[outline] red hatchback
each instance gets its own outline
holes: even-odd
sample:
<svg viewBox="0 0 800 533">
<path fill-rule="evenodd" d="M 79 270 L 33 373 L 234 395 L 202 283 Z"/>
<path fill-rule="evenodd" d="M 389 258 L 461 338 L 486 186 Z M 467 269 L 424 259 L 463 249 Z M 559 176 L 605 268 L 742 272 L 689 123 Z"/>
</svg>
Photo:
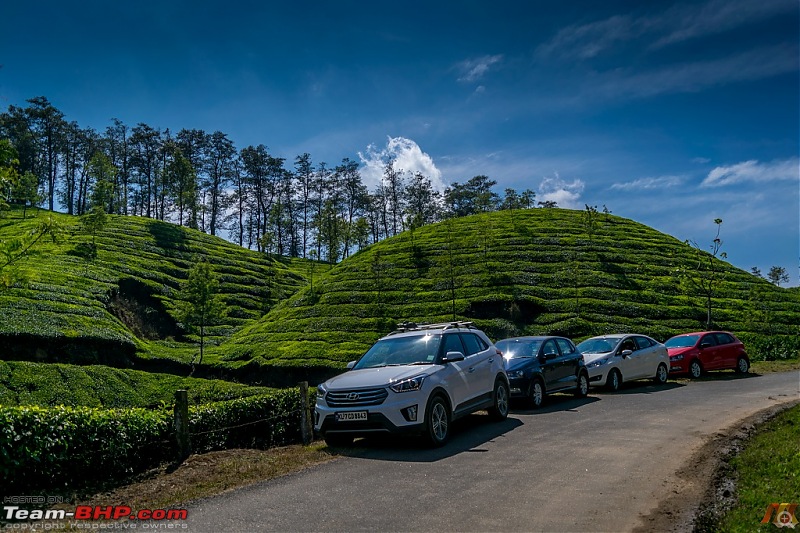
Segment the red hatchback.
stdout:
<svg viewBox="0 0 800 533">
<path fill-rule="evenodd" d="M 747 373 L 750 365 L 743 343 L 731 333 L 719 331 L 688 333 L 672 337 L 665 343 L 670 359 L 670 374 L 688 374 L 693 378 L 698 378 L 704 371 L 728 369 L 733 369 L 740 373 Z"/>
</svg>

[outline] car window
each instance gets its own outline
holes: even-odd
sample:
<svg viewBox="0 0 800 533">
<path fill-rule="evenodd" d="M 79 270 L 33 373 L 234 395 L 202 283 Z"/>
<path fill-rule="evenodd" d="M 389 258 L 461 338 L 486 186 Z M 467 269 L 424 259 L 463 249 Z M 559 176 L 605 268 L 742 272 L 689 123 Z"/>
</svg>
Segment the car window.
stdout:
<svg viewBox="0 0 800 533">
<path fill-rule="evenodd" d="M 575 349 L 573 345 L 566 339 L 555 339 L 563 355 L 569 355 L 574 353 Z"/>
<path fill-rule="evenodd" d="M 667 348 L 678 348 L 689 347 L 694 346 L 697 341 L 698 337 L 697 335 L 682 335 L 668 339 L 665 344 Z"/>
<path fill-rule="evenodd" d="M 453 351 L 462 353 L 466 355 L 465 349 L 462 343 L 461 339 L 459 335 L 454 333 L 455 334 L 449 334 L 444 336 L 444 354 L 446 354 Z"/>
<path fill-rule="evenodd" d="M 726 333 L 716 333 L 715 335 L 717 343 L 721 345 L 725 344 L 729 344 L 734 342 L 734 340 L 731 335 L 730 335 Z"/>
<path fill-rule="evenodd" d="M 703 336 L 700 342 L 700 346 L 706 345 L 710 346 L 714 346 L 717 344 L 716 339 L 714 334 L 710 334 Z"/>
<path fill-rule="evenodd" d="M 529 340 L 511 339 L 498 341 L 495 346 L 501 351 L 506 359 L 510 359 L 524 357 L 537 357 L 539 354 L 539 349 L 542 343 L 540 340 Z"/>
<path fill-rule="evenodd" d="M 640 337 L 635 337 L 636 342 L 639 348 L 639 349 L 643 349 L 651 347 L 655 343 L 649 339 L 648 338 L 639 336 Z"/>
<path fill-rule="evenodd" d="M 559 355 L 558 349 L 554 340 L 550 339 L 550 340 L 546 341 L 543 348 L 543 352 L 545 355 L 552 354 Z"/>
<path fill-rule="evenodd" d="M 580 343 L 577 347 L 580 352 L 589 354 L 596 353 L 604 353 L 613 351 L 619 339 L 610 338 L 608 339 L 602 339 L 592 338 Z"/>
<path fill-rule="evenodd" d="M 627 338 L 622 342 L 620 347 L 620 351 L 628 350 L 633 351 L 637 351 L 638 349 L 635 342 L 633 338 Z"/>
<path fill-rule="evenodd" d="M 391 337 L 376 342 L 356 364 L 355 369 L 380 367 L 390 365 L 401 365 L 419 363 L 431 363 L 435 360 L 442 335 L 419 335 L 417 336 Z"/>
<path fill-rule="evenodd" d="M 466 349 L 465 355 L 472 355 L 480 352 L 486 349 L 488 346 L 484 346 L 480 338 L 474 334 L 468 333 L 462 333 L 461 337 Z"/>
</svg>

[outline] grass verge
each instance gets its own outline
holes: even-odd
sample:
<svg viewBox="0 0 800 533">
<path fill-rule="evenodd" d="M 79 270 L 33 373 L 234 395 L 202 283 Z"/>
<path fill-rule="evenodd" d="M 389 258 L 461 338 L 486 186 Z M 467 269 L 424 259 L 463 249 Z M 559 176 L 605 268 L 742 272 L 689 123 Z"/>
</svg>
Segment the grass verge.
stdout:
<svg viewBox="0 0 800 533">
<path fill-rule="evenodd" d="M 219 494 L 237 488 L 301 471 L 309 467 L 332 460 L 337 457 L 320 441 L 309 446 L 294 445 L 266 450 L 244 449 L 226 450 L 191 456 L 176 468 L 163 468 L 151 473 L 139 481 L 85 498 L 77 498 L 63 508 L 73 510 L 75 505 L 127 506 L 133 509 L 166 509 L 182 507 L 186 502 Z"/>
<path fill-rule="evenodd" d="M 718 530 L 732 533 L 776 530 L 772 523 L 760 524 L 767 507 L 770 503 L 800 503 L 800 406 L 796 406 L 780 414 L 759 430 L 737 457 L 732 460 L 731 465 L 736 473 L 738 502 L 722 518 Z"/>
<path fill-rule="evenodd" d="M 752 362 L 751 371 L 758 374 L 781 372 L 796 370 L 800 370 L 800 359 L 788 359 L 790 360 L 770 361 L 756 361 Z"/>
</svg>

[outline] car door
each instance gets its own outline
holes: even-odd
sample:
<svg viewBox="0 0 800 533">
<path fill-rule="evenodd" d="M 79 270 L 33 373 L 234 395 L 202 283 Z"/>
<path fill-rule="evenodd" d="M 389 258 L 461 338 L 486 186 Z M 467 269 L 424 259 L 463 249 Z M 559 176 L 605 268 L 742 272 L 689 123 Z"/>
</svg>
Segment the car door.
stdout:
<svg viewBox="0 0 800 533">
<path fill-rule="evenodd" d="M 655 376 L 659 361 L 657 344 L 649 338 L 642 336 L 637 336 L 634 338 L 639 349 L 637 353 L 638 361 L 638 371 L 637 378 L 643 378 Z"/>
<path fill-rule="evenodd" d="M 713 333 L 709 333 L 702 336 L 698 344 L 699 352 L 699 358 L 704 369 L 707 370 L 712 370 L 720 368 L 719 348 L 717 345 L 716 337 Z"/>
<path fill-rule="evenodd" d="M 563 377 L 563 369 L 561 365 L 561 355 L 557 345 L 554 339 L 548 339 L 543 343 L 539 353 L 540 353 L 539 359 L 541 371 L 545 381 L 545 386 L 547 391 L 558 390 L 564 386 L 559 383 Z"/>
<path fill-rule="evenodd" d="M 714 334 L 718 346 L 717 349 L 718 368 L 735 368 L 737 363 L 739 352 L 732 336 L 723 332 L 719 332 Z"/>
<path fill-rule="evenodd" d="M 640 363 L 637 356 L 638 347 L 633 337 L 625 337 L 620 343 L 615 356 L 618 361 L 619 369 L 622 375 L 624 381 L 636 379 L 640 372 Z M 622 354 L 626 351 L 631 351 L 627 356 Z"/>
<path fill-rule="evenodd" d="M 494 383 L 492 372 L 492 364 L 495 357 L 498 357 L 496 350 L 490 350 L 488 345 L 479 337 L 473 333 L 461 333 L 460 335 L 466 351 L 467 360 L 470 364 L 467 375 L 468 379 L 469 397 L 476 398 L 487 394 L 492 395 Z"/>
<path fill-rule="evenodd" d="M 446 364 L 447 368 L 443 370 L 449 373 L 448 381 L 449 385 L 448 389 L 452 400 L 454 409 L 468 401 L 470 395 L 469 386 L 470 382 L 469 371 L 471 361 L 466 357 L 465 348 L 460 336 L 457 332 L 443 334 L 442 343 L 442 356 L 445 357 L 448 352 L 459 352 L 465 355 L 465 360 Z"/>
<path fill-rule="evenodd" d="M 577 378 L 579 363 L 583 356 L 578 352 L 576 348 L 569 340 L 562 338 L 557 338 L 556 341 L 561 353 L 563 372 L 563 376 L 562 381 L 565 386 L 572 386 L 577 385 Z"/>
</svg>

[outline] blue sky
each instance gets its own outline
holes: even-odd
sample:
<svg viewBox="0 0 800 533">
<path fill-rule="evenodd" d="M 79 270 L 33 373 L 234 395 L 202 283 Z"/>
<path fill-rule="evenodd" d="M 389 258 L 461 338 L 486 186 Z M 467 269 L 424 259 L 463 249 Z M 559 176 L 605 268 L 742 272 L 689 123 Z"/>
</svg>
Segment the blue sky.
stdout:
<svg viewBox="0 0 800 533">
<path fill-rule="evenodd" d="M 362 161 L 365 182 L 375 183 L 381 155 L 394 155 L 402 169 L 423 172 L 442 185 L 484 174 L 498 182 L 498 193 L 507 187 L 536 190 L 538 199 L 555 199 L 561 207 L 607 206 L 614 214 L 634 219 L 678 238 L 710 245 L 715 233 L 714 218 L 723 218 L 722 237 L 729 261 L 740 268 L 784 266 L 797 286 L 800 251 L 800 53 L 800 4 L 795 0 L 758 0 L 555 2 L 523 1 L 404 2 L 306 1 L 264 2 L 154 1 L 128 2 L 49 0 L 5 3 L 0 44 L 0 107 L 25 104 L 26 98 L 45 96 L 71 120 L 103 131 L 113 117 L 132 125 L 141 122 L 163 129 L 197 128 L 224 132 L 239 148 L 263 142 L 274 155 L 291 159 L 308 151 L 315 162 L 338 163 L 344 156 Z"/>
</svg>

